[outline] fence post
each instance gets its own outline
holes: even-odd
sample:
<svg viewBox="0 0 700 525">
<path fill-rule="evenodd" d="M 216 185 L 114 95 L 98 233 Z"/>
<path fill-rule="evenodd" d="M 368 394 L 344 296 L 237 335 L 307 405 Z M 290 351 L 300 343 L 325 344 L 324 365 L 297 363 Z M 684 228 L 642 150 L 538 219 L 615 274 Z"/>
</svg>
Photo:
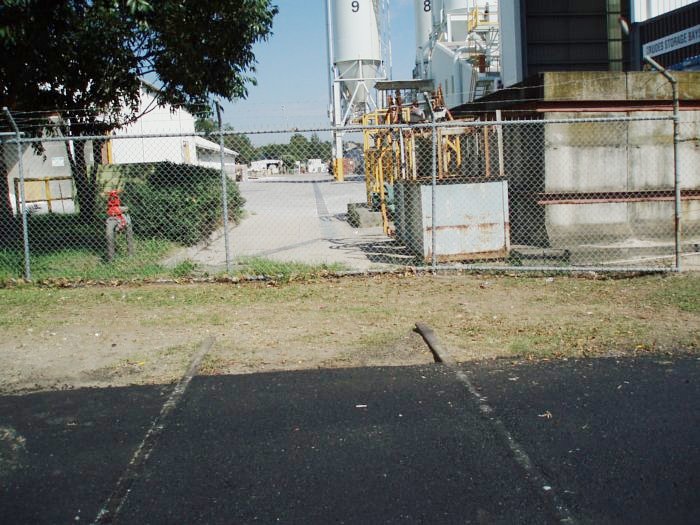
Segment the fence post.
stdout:
<svg viewBox="0 0 700 525">
<path fill-rule="evenodd" d="M 27 209 L 25 195 L 25 185 L 22 154 L 22 149 L 20 141 L 20 131 L 10 111 L 6 106 L 2 108 L 16 134 L 16 138 L 18 159 L 18 164 L 20 183 L 20 194 L 22 221 L 25 271 L 25 279 L 31 282 L 30 252 L 29 247 Z"/>
<path fill-rule="evenodd" d="M 217 99 L 215 102 L 216 107 L 219 133 L 220 156 L 221 170 L 222 198 L 223 221 L 226 263 L 227 273 L 231 274 L 231 260 L 228 223 L 228 209 L 227 186 L 227 176 L 225 171 L 224 148 L 224 143 L 223 128 L 220 103 Z"/>
<path fill-rule="evenodd" d="M 681 272 L 681 216 L 682 212 L 681 197 L 681 188 L 679 166 L 679 155 L 678 151 L 680 130 L 679 129 L 680 121 L 678 88 L 677 81 L 672 81 L 673 101 L 673 146 L 674 168 L 674 196 L 675 208 L 674 212 L 675 230 L 675 263 L 677 272 Z"/>
<path fill-rule="evenodd" d="M 496 111 L 496 119 L 499 123 L 496 127 L 497 131 L 498 147 L 499 169 L 499 176 L 502 181 L 505 177 L 504 154 L 503 130 L 502 119 L 502 113 L 500 109 Z"/>
<path fill-rule="evenodd" d="M 677 79 L 666 69 L 648 55 L 643 57 L 644 61 L 646 62 L 659 72 L 671 85 L 672 90 L 673 112 L 673 148 L 674 190 L 675 254 L 675 270 L 680 273 L 681 269 L 681 194 L 678 151 L 679 137 L 679 101 L 678 84 Z"/>
<path fill-rule="evenodd" d="M 431 115 L 432 129 L 432 166 L 431 189 L 431 267 L 434 274 L 437 269 L 437 253 L 436 222 L 437 198 L 436 194 L 437 178 L 437 132 L 435 116 L 430 99 L 427 93 L 423 93 Z"/>
</svg>

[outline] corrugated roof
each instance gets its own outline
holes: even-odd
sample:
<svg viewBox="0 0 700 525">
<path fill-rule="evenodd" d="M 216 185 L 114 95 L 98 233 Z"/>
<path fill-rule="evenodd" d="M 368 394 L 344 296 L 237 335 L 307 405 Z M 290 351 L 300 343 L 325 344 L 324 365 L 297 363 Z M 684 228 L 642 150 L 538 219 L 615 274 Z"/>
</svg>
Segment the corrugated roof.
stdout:
<svg viewBox="0 0 700 525">
<path fill-rule="evenodd" d="M 212 151 L 219 152 L 220 150 L 220 145 L 212 141 L 206 139 L 200 136 L 195 136 L 195 143 L 196 147 Z M 238 152 L 228 148 L 224 147 L 223 149 L 224 153 L 231 155 L 238 155 Z"/>
</svg>

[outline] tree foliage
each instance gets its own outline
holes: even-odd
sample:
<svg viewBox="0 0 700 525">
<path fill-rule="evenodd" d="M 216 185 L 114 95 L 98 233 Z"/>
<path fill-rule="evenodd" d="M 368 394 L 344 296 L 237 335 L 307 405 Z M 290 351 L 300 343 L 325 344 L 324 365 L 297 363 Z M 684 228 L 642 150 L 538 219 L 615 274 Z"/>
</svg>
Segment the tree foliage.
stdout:
<svg viewBox="0 0 700 525">
<path fill-rule="evenodd" d="M 243 164 L 248 164 L 252 160 L 256 159 L 256 149 L 247 135 L 234 132 L 234 128 L 229 124 L 225 124 L 222 130 L 226 133 L 224 136 L 224 143 L 225 147 L 233 150 L 238 153 L 237 162 Z M 195 131 L 208 134 L 218 132 L 218 124 L 209 118 L 201 117 L 195 121 Z M 215 141 L 218 143 L 218 139 Z"/>
<path fill-rule="evenodd" d="M 186 245 L 192 245 L 205 239 L 220 226 L 221 215 L 220 206 L 222 198 L 219 170 L 205 167 L 162 162 L 152 164 L 145 169 L 139 166 L 133 166 L 139 173 L 138 178 L 127 176 L 124 191 L 128 198 L 130 213 L 134 223 L 134 233 L 143 238 L 165 239 Z M 231 185 L 227 191 L 229 220 L 238 221 L 242 215 L 244 201 L 236 185 Z"/>
<path fill-rule="evenodd" d="M 314 133 L 308 138 L 304 135 L 300 133 L 295 133 L 290 138 L 288 144 L 277 143 L 269 144 L 262 146 L 257 149 L 257 159 L 278 159 L 285 160 L 286 165 L 290 161 L 293 163 L 298 161 L 304 163 L 310 159 L 320 159 L 327 162 L 331 159 L 332 147 L 330 141 L 321 141 L 318 135 Z"/>
<path fill-rule="evenodd" d="M 204 117 L 199 117 L 195 122 L 195 131 L 203 133 L 209 134 L 218 130 L 217 124 L 212 120 L 208 118 Z"/>
<path fill-rule="evenodd" d="M 225 146 L 238 153 L 237 162 L 248 165 L 252 160 L 275 159 L 283 160 L 286 167 L 293 169 L 295 162 L 305 163 L 310 159 L 320 159 L 325 162 L 329 162 L 332 155 L 332 144 L 328 141 L 322 141 L 315 131 L 308 139 L 303 133 L 293 133 L 287 143 L 272 143 L 254 147 L 248 135 L 241 133 L 235 133 L 232 126 L 228 124 L 223 126 Z M 196 131 L 209 134 L 218 131 L 218 126 L 214 121 L 208 118 L 201 118 L 196 121 L 195 126 Z"/>
<path fill-rule="evenodd" d="M 36 136 L 44 133 L 48 126 L 66 136 L 102 135 L 139 117 L 141 79 L 148 78 L 155 87 L 154 95 L 158 103 L 185 109 L 194 114 L 207 113 L 210 97 L 218 97 L 229 100 L 247 96 L 247 85 L 254 84 L 255 60 L 252 45 L 269 37 L 277 8 L 265 0 L 1 0 L 0 7 L 0 106 L 7 106 L 14 112 L 34 112 L 31 119 L 17 119 L 23 132 Z M 85 165 L 85 152 L 77 147 L 75 154 L 68 153 L 78 191 L 81 213 L 94 214 L 94 181 Z M 99 163 L 100 142 L 92 151 Z"/>
<path fill-rule="evenodd" d="M 266 0 L 96 0 L 3 0 L 0 6 L 0 45 L 4 55 L 0 65 L 0 104 L 16 111 L 59 110 L 71 117 L 71 132 L 75 135 L 116 127 L 137 116 L 140 78 L 155 78 L 157 102 L 199 114 L 207 107 L 212 96 L 230 99 L 246 96 L 248 84 L 254 84 L 255 60 L 252 48 L 256 42 L 269 36 L 277 9 Z"/>
<path fill-rule="evenodd" d="M 230 148 L 238 153 L 237 161 L 242 164 L 249 164 L 251 161 L 256 159 L 257 154 L 256 149 L 247 135 L 243 134 L 230 134 L 224 136 L 224 142 L 227 148 Z M 229 127 L 226 131 L 233 131 Z"/>
</svg>

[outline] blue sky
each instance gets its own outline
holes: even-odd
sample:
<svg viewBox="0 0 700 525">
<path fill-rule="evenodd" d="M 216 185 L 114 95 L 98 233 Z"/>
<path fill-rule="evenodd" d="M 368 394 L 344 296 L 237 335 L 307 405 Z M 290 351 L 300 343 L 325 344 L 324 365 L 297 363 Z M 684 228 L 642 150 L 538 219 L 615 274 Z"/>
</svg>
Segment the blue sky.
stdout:
<svg viewBox="0 0 700 525">
<path fill-rule="evenodd" d="M 254 49 L 258 63 L 256 75 L 258 86 L 249 86 L 249 95 L 246 100 L 222 103 L 224 110 L 223 120 L 239 131 L 256 131 L 277 130 L 294 127 L 301 128 L 326 127 L 330 125 L 327 115 L 329 86 L 328 79 L 327 39 L 325 13 L 327 0 L 276 0 L 279 11 L 273 22 L 273 34 L 268 41 L 257 44 Z M 409 0 L 390 0 L 390 5 L 393 76 L 396 80 L 410 78 L 415 60 L 413 2 Z"/>
</svg>

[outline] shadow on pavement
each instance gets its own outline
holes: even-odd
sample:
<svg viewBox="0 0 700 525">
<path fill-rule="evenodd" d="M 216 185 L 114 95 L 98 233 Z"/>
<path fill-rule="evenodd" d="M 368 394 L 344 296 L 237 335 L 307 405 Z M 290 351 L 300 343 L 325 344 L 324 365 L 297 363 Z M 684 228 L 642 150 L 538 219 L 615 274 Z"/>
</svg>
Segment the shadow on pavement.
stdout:
<svg viewBox="0 0 700 525">
<path fill-rule="evenodd" d="M 108 497 L 168 395 L 171 387 L 157 386 L 69 390 L 0 397 L 0 523 L 27 524 L 92 522 L 104 500 Z"/>
<path fill-rule="evenodd" d="M 310 177 L 303 175 L 299 175 L 300 179 L 290 178 L 296 175 L 280 175 L 278 176 L 271 176 L 268 178 L 263 177 L 259 178 L 250 178 L 248 182 L 252 182 L 266 184 L 314 184 L 330 184 L 332 183 L 343 184 L 328 176 L 316 177 Z M 344 182 L 357 182 L 364 181 L 364 175 L 352 175 L 344 177 Z"/>
<path fill-rule="evenodd" d="M 115 523 L 238 523 L 259 522 L 324 523 L 383 523 L 400 521 L 434 523 L 555 523 L 557 519 L 545 487 L 535 486 L 515 460 L 492 418 L 498 418 L 581 523 L 691 522 L 700 510 L 698 474 L 700 470 L 700 361 L 692 358 L 665 361 L 654 358 L 514 364 L 505 360 L 461 366 L 494 410 L 485 415 L 452 369 L 441 365 L 301 371 L 229 376 L 196 376 L 159 436 L 151 455 L 139 468 Z M 126 388 L 88 389 L 0 397 L 0 523 L 60 523 L 92 521 L 124 472 L 171 391 L 172 386 L 143 386 Z"/>
<path fill-rule="evenodd" d="M 371 263 L 380 263 L 394 265 L 419 265 L 423 263 L 420 257 L 410 254 L 406 246 L 394 239 L 384 236 L 376 235 L 371 238 L 339 238 L 329 239 L 331 249 L 353 253 L 361 252 Z"/>
<path fill-rule="evenodd" d="M 293 522 L 297 523 L 432 522 L 502 521 L 513 515 L 537 523 L 551 519 L 547 506 L 514 465 L 485 421 L 464 404 L 463 390 L 445 369 L 430 366 L 309 371 L 232 376 L 196 377 L 136 479 L 115 523 L 204 523 Z M 12 427 L 26 440 L 15 469 L 4 478 L 0 518 L 5 523 L 60 523 L 92 521 L 119 478 L 165 400 L 163 388 L 135 387 L 122 389 L 80 390 L 1 398 L 4 427 Z"/>
<path fill-rule="evenodd" d="M 700 358 L 652 357 L 641 358 L 565 360 L 512 364 L 502 360 L 476 366 L 464 365 L 465 370 L 514 437 L 528 453 L 532 460 L 558 490 L 562 499 L 574 516 L 583 523 L 694 523 L 700 511 Z"/>
<path fill-rule="evenodd" d="M 185 398 L 120 515 L 127 524 L 149 515 L 152 523 L 238 523 L 261 522 L 322 523 L 451 522 L 503 521 L 518 515 L 523 522 L 543 523 L 551 519 L 547 506 L 511 460 L 486 421 L 464 402 L 464 390 L 443 367 L 366 368 L 195 378 Z"/>
</svg>

